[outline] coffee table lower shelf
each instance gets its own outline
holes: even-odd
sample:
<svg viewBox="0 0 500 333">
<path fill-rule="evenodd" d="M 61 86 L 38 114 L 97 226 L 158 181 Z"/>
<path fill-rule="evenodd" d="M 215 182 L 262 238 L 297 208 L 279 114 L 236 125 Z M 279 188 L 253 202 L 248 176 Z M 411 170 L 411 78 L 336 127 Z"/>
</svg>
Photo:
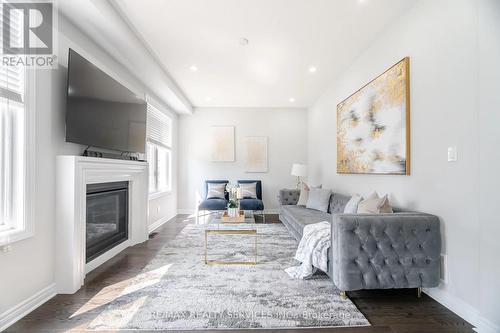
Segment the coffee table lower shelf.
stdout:
<svg viewBox="0 0 500 333">
<path fill-rule="evenodd" d="M 257 265 L 257 248 L 258 244 L 257 237 L 257 230 L 253 229 L 243 230 L 233 229 L 235 230 L 227 229 L 206 229 L 205 232 L 204 260 L 206 265 Z M 254 235 L 254 261 L 232 261 L 210 260 L 208 258 L 208 234 L 240 235 Z"/>
</svg>

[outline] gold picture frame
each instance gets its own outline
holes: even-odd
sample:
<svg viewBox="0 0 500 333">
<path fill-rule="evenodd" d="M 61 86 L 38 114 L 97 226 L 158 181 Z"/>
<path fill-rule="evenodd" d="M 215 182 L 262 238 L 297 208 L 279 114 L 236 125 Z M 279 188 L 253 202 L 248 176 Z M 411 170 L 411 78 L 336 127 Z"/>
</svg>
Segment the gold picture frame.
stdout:
<svg viewBox="0 0 500 333">
<path fill-rule="evenodd" d="M 409 57 L 406 57 L 369 82 L 337 105 L 337 174 L 372 174 L 395 175 L 410 175 L 410 61 Z"/>
</svg>

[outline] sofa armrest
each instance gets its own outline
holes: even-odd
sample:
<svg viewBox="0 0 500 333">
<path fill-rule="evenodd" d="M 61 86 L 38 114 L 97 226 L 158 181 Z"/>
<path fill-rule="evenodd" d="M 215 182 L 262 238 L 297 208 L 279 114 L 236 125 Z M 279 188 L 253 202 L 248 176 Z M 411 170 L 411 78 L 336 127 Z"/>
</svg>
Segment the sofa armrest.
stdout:
<svg viewBox="0 0 500 333">
<path fill-rule="evenodd" d="M 288 205 L 296 205 L 299 199 L 300 194 L 300 190 L 296 189 L 281 189 L 278 196 L 279 206 Z"/>
<path fill-rule="evenodd" d="M 440 263 L 441 241 L 439 218 L 433 215 L 418 213 L 396 213 L 392 214 L 334 214 L 332 225 L 332 256 L 331 260 L 334 284 L 343 291 L 370 289 L 435 287 L 439 284 L 440 274 Z"/>
</svg>

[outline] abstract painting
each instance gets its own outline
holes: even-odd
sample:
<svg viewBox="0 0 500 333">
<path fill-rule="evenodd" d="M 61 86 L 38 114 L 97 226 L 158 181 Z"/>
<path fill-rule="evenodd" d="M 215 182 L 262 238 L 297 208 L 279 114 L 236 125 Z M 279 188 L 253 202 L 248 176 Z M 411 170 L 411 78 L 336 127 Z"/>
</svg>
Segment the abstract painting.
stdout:
<svg viewBox="0 0 500 333">
<path fill-rule="evenodd" d="M 245 172 L 251 173 L 252 172 L 258 173 L 263 173 L 268 171 L 268 156 L 267 145 L 268 139 L 264 136 L 249 136 L 244 138 L 244 150 Z"/>
<path fill-rule="evenodd" d="M 409 58 L 405 58 L 337 105 L 337 173 L 352 174 L 384 174 L 409 175 L 410 168 L 409 133 L 410 135 L 409 120 L 410 104 L 409 97 Z"/>
<path fill-rule="evenodd" d="M 214 162 L 235 162 L 235 149 L 234 130 L 234 126 L 212 126 L 211 131 L 211 160 Z"/>
</svg>

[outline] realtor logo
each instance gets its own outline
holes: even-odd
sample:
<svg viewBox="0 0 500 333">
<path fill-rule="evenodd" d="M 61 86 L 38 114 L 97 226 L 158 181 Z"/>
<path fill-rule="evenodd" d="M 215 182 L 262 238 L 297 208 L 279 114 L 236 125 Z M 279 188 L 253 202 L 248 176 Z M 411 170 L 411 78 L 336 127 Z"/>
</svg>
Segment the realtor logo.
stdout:
<svg viewBox="0 0 500 333">
<path fill-rule="evenodd" d="M 4 54 L 51 54 L 53 45 L 52 29 L 53 15 L 53 3 L 4 3 L 3 8 L 3 15 L 4 19 L 3 26 L 3 44 Z M 16 25 L 20 27 L 23 31 L 16 31 Z M 21 36 L 23 38 L 15 38 Z M 20 41 L 22 45 L 18 45 Z"/>
<path fill-rule="evenodd" d="M 3 17 L 2 30 L 3 48 L 2 57 L 2 65 L 11 66 L 17 66 L 21 65 L 31 67 L 53 68 L 55 62 L 54 47 L 55 43 L 53 34 L 55 17 L 53 3 L 49 1 L 19 2 L 8 2 L 2 1 L 2 11 Z"/>
</svg>

